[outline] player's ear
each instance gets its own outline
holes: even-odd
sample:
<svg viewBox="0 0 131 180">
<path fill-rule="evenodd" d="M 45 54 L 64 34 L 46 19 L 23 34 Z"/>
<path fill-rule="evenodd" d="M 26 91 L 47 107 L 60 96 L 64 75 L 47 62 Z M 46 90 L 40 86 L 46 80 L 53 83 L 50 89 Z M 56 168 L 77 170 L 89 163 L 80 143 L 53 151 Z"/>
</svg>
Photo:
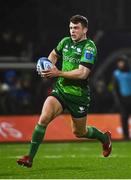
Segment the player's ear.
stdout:
<svg viewBox="0 0 131 180">
<path fill-rule="evenodd" d="M 84 27 L 84 33 L 86 34 L 88 30 L 88 28 L 86 27 Z"/>
</svg>

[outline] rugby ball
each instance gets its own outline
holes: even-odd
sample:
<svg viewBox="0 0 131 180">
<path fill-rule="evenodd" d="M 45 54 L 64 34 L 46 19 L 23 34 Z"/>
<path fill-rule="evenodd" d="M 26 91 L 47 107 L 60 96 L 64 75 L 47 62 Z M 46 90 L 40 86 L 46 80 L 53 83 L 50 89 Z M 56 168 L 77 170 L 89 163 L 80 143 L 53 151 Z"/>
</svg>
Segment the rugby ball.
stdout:
<svg viewBox="0 0 131 180">
<path fill-rule="evenodd" d="M 53 66 L 52 62 L 46 57 L 42 57 L 38 59 L 36 67 L 38 73 L 39 73 L 44 70 L 48 70 L 52 68 Z"/>
</svg>

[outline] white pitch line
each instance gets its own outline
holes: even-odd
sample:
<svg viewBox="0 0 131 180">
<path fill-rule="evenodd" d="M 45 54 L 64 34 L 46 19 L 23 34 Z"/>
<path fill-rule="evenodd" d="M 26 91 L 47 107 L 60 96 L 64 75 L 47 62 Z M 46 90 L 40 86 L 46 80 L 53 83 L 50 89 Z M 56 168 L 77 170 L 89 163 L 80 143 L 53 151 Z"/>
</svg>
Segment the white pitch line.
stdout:
<svg viewBox="0 0 131 180">
<path fill-rule="evenodd" d="M 80 158 L 105 158 L 101 155 L 83 155 L 71 154 L 69 155 L 46 155 L 41 157 L 44 159 L 55 159 L 70 158 L 70 159 L 73 158 L 71 159 Z M 111 155 L 107 158 L 131 158 L 131 157 L 124 155 L 120 155 L 114 154 L 112 155 Z M 22 156 L 7 156 L 6 158 L 17 159 L 15 158 L 19 158 Z"/>
<path fill-rule="evenodd" d="M 19 150 L 24 151 L 28 149 L 26 148 L 22 148 L 24 147 L 20 148 L 15 148 L 15 151 L 21 151 Z M 82 147 L 84 148 L 79 148 L 83 151 L 89 151 L 91 148 L 86 147 L 88 148 L 86 148 Z M 61 147 L 55 147 L 54 150 L 57 151 L 63 151 Z M 44 147 L 44 150 L 47 151 L 52 151 L 52 147 L 50 148 L 48 148 Z M 73 150 L 76 151 L 74 150 L 78 151 L 78 148 L 72 148 L 72 150 Z M 64 147 L 67 149 L 68 149 L 68 147 Z"/>
</svg>

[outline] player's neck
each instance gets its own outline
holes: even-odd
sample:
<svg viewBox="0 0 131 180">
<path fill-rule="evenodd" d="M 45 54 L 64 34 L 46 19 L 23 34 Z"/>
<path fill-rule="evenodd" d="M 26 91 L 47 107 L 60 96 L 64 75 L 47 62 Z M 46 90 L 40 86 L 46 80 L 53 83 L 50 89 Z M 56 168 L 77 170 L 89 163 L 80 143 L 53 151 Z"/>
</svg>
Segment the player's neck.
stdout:
<svg viewBox="0 0 131 180">
<path fill-rule="evenodd" d="M 76 43 L 83 41 L 87 39 L 87 36 L 83 36 L 82 38 L 75 41 L 73 42 Z"/>
</svg>

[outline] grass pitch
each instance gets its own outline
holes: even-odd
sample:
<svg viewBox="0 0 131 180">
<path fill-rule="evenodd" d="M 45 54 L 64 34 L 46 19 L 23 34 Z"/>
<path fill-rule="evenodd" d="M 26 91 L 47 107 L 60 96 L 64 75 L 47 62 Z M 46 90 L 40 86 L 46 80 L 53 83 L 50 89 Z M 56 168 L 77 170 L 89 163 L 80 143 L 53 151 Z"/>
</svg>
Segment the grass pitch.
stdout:
<svg viewBox="0 0 131 180">
<path fill-rule="evenodd" d="M 111 156 L 107 158 L 101 157 L 101 144 L 98 142 L 92 142 L 88 141 L 88 142 L 61 143 L 46 143 L 41 145 L 34 161 L 32 168 L 28 168 L 19 166 L 16 163 L 17 158 L 23 155 L 27 154 L 29 148 L 29 144 L 0 144 L 0 179 L 131 179 L 131 142 L 113 142 L 113 148 Z"/>
</svg>

